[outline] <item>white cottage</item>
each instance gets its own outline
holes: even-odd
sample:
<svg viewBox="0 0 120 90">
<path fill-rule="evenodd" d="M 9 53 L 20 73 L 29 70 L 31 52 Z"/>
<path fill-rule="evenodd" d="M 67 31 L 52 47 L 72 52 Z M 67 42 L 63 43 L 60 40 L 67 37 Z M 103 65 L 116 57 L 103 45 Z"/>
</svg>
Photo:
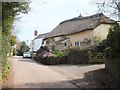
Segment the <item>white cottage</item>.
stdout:
<svg viewBox="0 0 120 90">
<path fill-rule="evenodd" d="M 44 37 L 49 33 L 44 33 L 46 34 L 40 34 L 32 40 L 31 49 L 32 47 L 32 52 L 36 52 L 43 44 L 43 41 Z"/>
</svg>

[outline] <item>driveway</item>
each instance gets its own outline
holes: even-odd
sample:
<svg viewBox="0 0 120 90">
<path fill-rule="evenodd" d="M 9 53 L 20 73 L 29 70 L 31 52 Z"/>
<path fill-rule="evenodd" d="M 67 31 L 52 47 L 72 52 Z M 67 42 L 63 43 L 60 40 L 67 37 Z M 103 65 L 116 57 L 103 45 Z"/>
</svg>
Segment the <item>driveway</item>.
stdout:
<svg viewBox="0 0 120 90">
<path fill-rule="evenodd" d="M 104 69 L 105 68 L 105 64 L 95 64 L 91 65 L 56 65 L 50 66 L 51 68 L 60 73 L 72 80 L 77 79 L 84 78 L 85 77 L 85 73 L 92 71 L 99 70 L 100 69 Z"/>
</svg>

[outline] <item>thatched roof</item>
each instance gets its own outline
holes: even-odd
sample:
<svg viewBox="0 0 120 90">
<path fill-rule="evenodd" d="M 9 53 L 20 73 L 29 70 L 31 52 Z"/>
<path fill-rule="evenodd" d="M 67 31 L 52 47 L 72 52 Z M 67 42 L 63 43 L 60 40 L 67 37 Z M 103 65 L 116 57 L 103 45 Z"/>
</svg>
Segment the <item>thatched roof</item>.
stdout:
<svg viewBox="0 0 120 90">
<path fill-rule="evenodd" d="M 111 24 L 115 22 L 111 19 L 105 16 L 104 14 L 100 13 L 99 14 L 91 15 L 93 16 L 81 17 L 77 17 L 72 19 L 66 20 L 62 22 L 55 28 L 46 36 L 46 38 L 58 36 L 65 35 L 67 35 L 79 32 L 86 30 L 90 30 L 95 28 L 102 23 Z"/>
</svg>

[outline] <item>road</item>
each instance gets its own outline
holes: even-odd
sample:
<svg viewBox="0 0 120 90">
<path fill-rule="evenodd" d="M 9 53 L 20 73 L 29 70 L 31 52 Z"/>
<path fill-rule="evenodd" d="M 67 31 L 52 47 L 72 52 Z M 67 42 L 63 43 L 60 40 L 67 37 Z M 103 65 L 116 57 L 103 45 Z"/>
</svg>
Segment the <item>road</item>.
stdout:
<svg viewBox="0 0 120 90">
<path fill-rule="evenodd" d="M 11 82 L 12 81 L 11 87 L 14 88 L 76 88 L 75 85 L 71 84 L 73 83 L 68 82 L 68 78 L 65 76 L 61 74 L 60 73 L 53 70 L 47 66 L 42 65 L 33 60 L 29 59 L 25 59 L 24 57 L 24 59 L 21 57 L 13 57 L 11 61 L 12 61 L 12 64 L 13 74 L 11 78 L 12 78 Z"/>
<path fill-rule="evenodd" d="M 10 76 L 9 85 L 7 86 L 14 88 L 78 88 L 76 83 L 72 82 L 73 81 L 77 79 L 84 78 L 85 73 L 89 72 L 90 71 L 96 70 L 104 68 L 104 64 L 100 65 L 61 65 L 47 66 L 40 64 L 37 62 L 31 59 L 21 58 L 23 57 L 17 57 L 17 56 L 10 59 L 12 68 Z M 82 81 L 82 86 L 83 84 L 83 79 Z"/>
</svg>

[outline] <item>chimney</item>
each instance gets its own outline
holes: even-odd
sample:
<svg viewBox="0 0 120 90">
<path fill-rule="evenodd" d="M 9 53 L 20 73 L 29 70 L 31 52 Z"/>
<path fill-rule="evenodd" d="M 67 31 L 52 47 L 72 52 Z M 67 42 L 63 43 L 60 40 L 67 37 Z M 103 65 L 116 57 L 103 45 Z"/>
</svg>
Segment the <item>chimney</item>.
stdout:
<svg viewBox="0 0 120 90">
<path fill-rule="evenodd" d="M 38 35 L 38 31 L 36 29 L 34 32 L 34 36 L 37 36 Z"/>
<path fill-rule="evenodd" d="M 82 18 L 84 16 L 80 13 L 78 17 Z"/>
</svg>

